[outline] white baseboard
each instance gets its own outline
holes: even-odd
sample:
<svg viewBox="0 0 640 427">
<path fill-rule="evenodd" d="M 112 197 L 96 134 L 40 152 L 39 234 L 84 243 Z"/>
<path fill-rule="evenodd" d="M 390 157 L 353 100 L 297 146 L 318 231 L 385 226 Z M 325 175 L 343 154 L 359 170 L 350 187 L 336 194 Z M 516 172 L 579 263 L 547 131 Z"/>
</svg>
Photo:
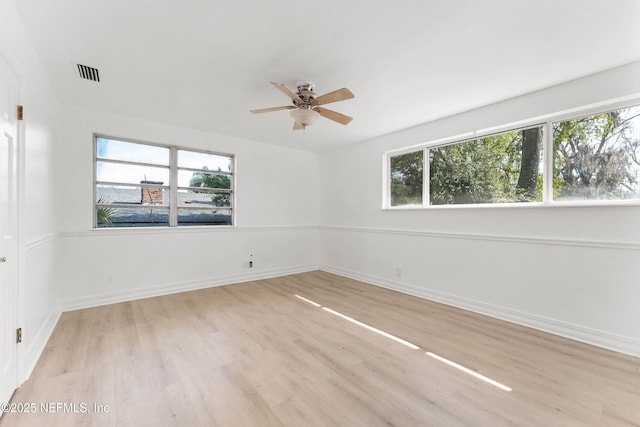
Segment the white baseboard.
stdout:
<svg viewBox="0 0 640 427">
<path fill-rule="evenodd" d="M 61 312 L 57 307 L 52 310 L 35 335 L 19 358 L 19 377 L 18 381 L 20 385 L 29 378 L 57 324 L 61 314 Z"/>
<path fill-rule="evenodd" d="M 374 285 L 430 300 L 485 315 L 553 334 L 588 344 L 640 358 L 640 341 L 633 339 L 565 322 L 515 310 L 453 295 L 377 276 L 366 274 L 328 265 L 321 265 L 320 270 L 357 280 Z"/>
<path fill-rule="evenodd" d="M 63 300 L 61 304 L 62 311 L 69 311 L 128 301 L 159 296 L 182 292 L 250 281 L 266 279 L 288 275 L 318 270 L 319 266 L 315 265 L 303 265 L 294 267 L 271 269 L 260 269 L 247 273 L 236 274 L 204 278 L 195 280 L 162 284 L 148 287 L 119 291 Z"/>
</svg>

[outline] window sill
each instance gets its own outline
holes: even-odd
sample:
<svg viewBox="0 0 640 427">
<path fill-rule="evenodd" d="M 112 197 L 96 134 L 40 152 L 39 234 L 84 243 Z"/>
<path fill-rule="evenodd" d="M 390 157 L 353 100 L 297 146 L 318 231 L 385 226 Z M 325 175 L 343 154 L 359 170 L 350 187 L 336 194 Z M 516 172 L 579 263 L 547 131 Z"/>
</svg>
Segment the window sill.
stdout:
<svg viewBox="0 0 640 427">
<path fill-rule="evenodd" d="M 94 232 L 108 234 L 149 234 L 172 233 L 191 233 L 196 232 L 200 233 L 204 231 L 227 231 L 237 229 L 237 226 L 233 225 L 220 225 L 218 226 L 192 226 L 170 227 L 166 226 L 148 227 L 92 227 L 89 232 Z"/>
<path fill-rule="evenodd" d="M 583 202 L 575 201 L 538 202 L 532 203 L 528 202 L 518 203 L 471 204 L 432 205 L 428 206 L 404 206 L 382 207 L 381 211 L 413 211 L 420 210 L 424 211 L 428 210 L 467 209 L 516 209 L 531 208 L 535 209 L 546 208 L 588 208 L 611 207 L 640 207 L 640 200 L 634 200 L 632 201 L 604 201 L 600 202 L 588 201 Z"/>
</svg>

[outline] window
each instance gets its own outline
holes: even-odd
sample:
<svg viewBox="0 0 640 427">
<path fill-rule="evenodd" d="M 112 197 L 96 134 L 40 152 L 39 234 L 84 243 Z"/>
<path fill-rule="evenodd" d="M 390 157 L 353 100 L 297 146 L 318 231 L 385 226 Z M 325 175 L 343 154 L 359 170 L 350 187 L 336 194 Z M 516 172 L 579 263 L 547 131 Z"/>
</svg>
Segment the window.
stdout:
<svg viewBox="0 0 640 427">
<path fill-rule="evenodd" d="M 391 206 L 410 205 L 421 205 L 423 197 L 423 160 L 424 156 L 422 151 L 419 151 L 391 157 L 390 162 L 391 188 Z"/>
<path fill-rule="evenodd" d="M 422 147 L 413 151 L 388 154 L 388 170 L 387 207 L 422 207 L 444 205 L 508 204 L 521 203 L 559 203 L 568 201 L 625 200 L 640 201 L 640 107 L 631 107 L 565 121 L 550 121 L 545 124 L 513 130 L 484 137 Z M 545 152 L 549 153 L 549 165 L 545 161 Z"/>
<path fill-rule="evenodd" d="M 95 136 L 95 227 L 137 227 L 207 225 L 232 225 L 233 193 L 233 173 L 234 159 L 232 155 L 189 150 Z"/>
<path fill-rule="evenodd" d="M 232 157 L 223 155 L 190 151 L 177 149 L 177 205 L 177 225 L 231 225 L 232 170 Z"/>
<path fill-rule="evenodd" d="M 495 203 L 534 202 L 542 201 L 542 182 L 539 178 L 541 173 L 543 127 L 534 127 L 527 129 L 513 131 L 487 137 L 439 147 L 435 147 L 429 150 L 429 200 L 432 205 Z"/>
<path fill-rule="evenodd" d="M 538 126 L 440 146 L 429 147 L 413 152 L 390 157 L 390 196 L 391 206 L 404 206 L 507 203 L 542 201 L 542 180 L 543 152 L 542 148 L 543 126 Z M 428 160 L 428 182 L 423 179 L 424 159 Z M 427 201 L 422 201 L 425 192 Z"/>
<path fill-rule="evenodd" d="M 640 199 L 640 107 L 633 107 L 575 119 L 553 123 L 554 156 L 553 161 L 553 191 L 555 200 L 611 200 Z"/>
</svg>

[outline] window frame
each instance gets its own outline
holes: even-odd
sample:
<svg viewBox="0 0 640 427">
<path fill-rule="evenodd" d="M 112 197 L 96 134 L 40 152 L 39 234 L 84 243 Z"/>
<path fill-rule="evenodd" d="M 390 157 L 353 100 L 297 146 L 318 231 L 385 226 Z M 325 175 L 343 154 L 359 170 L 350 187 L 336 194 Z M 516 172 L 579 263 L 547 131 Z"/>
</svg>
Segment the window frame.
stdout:
<svg viewBox="0 0 640 427">
<path fill-rule="evenodd" d="M 549 207 L 640 206 L 640 199 L 616 200 L 607 199 L 589 200 L 553 200 L 553 193 L 553 173 L 553 123 L 574 120 L 627 108 L 640 107 L 640 98 L 633 96 L 617 100 L 603 102 L 524 120 L 443 138 L 402 148 L 387 151 L 383 153 L 383 181 L 382 210 L 466 209 L 481 208 L 516 208 Z M 429 149 L 462 143 L 510 132 L 520 131 L 542 126 L 543 132 L 542 202 L 515 202 L 431 205 L 429 196 L 430 174 Z M 423 150 L 423 196 L 422 205 L 391 206 L 391 157 L 411 153 Z"/>
<path fill-rule="evenodd" d="M 149 142 L 130 138 L 125 138 L 97 133 L 93 133 L 93 189 L 92 230 L 119 230 L 190 229 L 203 227 L 216 229 L 236 227 L 236 156 L 233 154 L 207 150 L 189 148 L 181 146 Z M 127 184 L 122 182 L 98 181 L 97 176 L 97 166 L 99 161 L 118 164 L 124 164 L 165 168 L 169 170 L 169 184 L 156 186 L 169 192 L 169 200 L 167 205 L 156 205 L 160 208 L 169 210 L 168 225 L 156 226 L 134 226 L 128 227 L 106 226 L 98 227 L 97 220 L 97 210 L 98 206 L 97 185 L 102 184 L 140 186 L 140 184 Z M 231 176 L 231 188 L 225 191 L 231 194 L 229 207 L 215 207 L 219 210 L 224 210 L 230 212 L 231 224 L 215 225 L 211 224 L 191 225 L 179 225 L 178 220 L 178 191 L 185 188 L 178 185 L 178 170 L 188 170 L 197 172 L 205 170 L 178 166 L 178 154 L 179 150 L 231 158 L 230 172 L 218 171 L 208 171 L 217 174 Z M 168 166 L 149 163 L 110 159 L 104 159 L 98 158 L 98 138 L 169 149 Z M 115 203 L 99 205 L 110 208 L 124 208 L 141 209 L 148 208 L 150 205 L 131 205 L 119 203 Z M 204 210 L 211 209 L 210 207 L 189 207 L 189 209 Z"/>
</svg>

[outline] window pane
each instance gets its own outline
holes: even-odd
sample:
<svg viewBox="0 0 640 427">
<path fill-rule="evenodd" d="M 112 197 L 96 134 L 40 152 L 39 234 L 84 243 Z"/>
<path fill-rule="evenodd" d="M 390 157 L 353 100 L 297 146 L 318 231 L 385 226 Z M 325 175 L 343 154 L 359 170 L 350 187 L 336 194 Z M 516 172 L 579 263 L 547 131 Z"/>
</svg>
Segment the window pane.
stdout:
<svg viewBox="0 0 640 427">
<path fill-rule="evenodd" d="M 96 207 L 97 227 L 138 227 L 165 226 L 169 226 L 169 209 L 165 207 L 120 208 L 106 207 Z"/>
<path fill-rule="evenodd" d="M 484 138 L 435 148 L 429 149 L 430 173 L 430 205 L 524 202 L 542 201 L 542 141 L 543 127 L 538 127 L 524 130 L 509 132 Z"/>
<path fill-rule="evenodd" d="M 195 225 L 231 225 L 231 211 L 227 209 L 221 210 L 199 209 L 178 208 L 178 225 L 182 226 Z"/>
<path fill-rule="evenodd" d="M 124 186 L 106 185 L 98 184 L 96 187 L 96 200 L 98 204 L 141 204 L 168 205 L 169 201 L 169 190 L 151 186 Z"/>
<path fill-rule="evenodd" d="M 640 199 L 640 107 L 634 107 L 572 120 L 553 123 L 554 155 L 554 172 L 553 191 L 555 200 L 609 200 Z"/>
<path fill-rule="evenodd" d="M 146 180 L 149 183 L 156 183 L 156 185 L 169 185 L 169 169 L 161 167 L 123 164 L 97 161 L 97 180 L 102 181 L 115 182 L 133 184 L 139 184 Z"/>
<path fill-rule="evenodd" d="M 145 163 L 169 166 L 170 150 L 166 147 L 160 147 L 108 139 L 96 137 L 97 149 L 97 157 L 104 159 L 118 160 Z"/>
<path fill-rule="evenodd" d="M 194 191 L 178 190 L 178 206 L 195 207 L 200 206 L 223 207 L 231 207 L 231 193 L 203 191 Z"/>
<path fill-rule="evenodd" d="M 231 189 L 231 177 L 228 175 L 222 175 L 200 172 L 195 172 L 183 170 L 178 170 L 178 187 L 197 187 L 210 188 Z"/>
<path fill-rule="evenodd" d="M 197 152 L 182 150 L 178 150 L 178 167 L 181 168 L 202 169 L 215 171 L 232 172 L 232 157 Z"/>
<path fill-rule="evenodd" d="M 422 205 L 423 181 L 423 150 L 420 151 L 391 157 L 390 162 L 391 198 L 391 206 L 414 205 Z"/>
</svg>

